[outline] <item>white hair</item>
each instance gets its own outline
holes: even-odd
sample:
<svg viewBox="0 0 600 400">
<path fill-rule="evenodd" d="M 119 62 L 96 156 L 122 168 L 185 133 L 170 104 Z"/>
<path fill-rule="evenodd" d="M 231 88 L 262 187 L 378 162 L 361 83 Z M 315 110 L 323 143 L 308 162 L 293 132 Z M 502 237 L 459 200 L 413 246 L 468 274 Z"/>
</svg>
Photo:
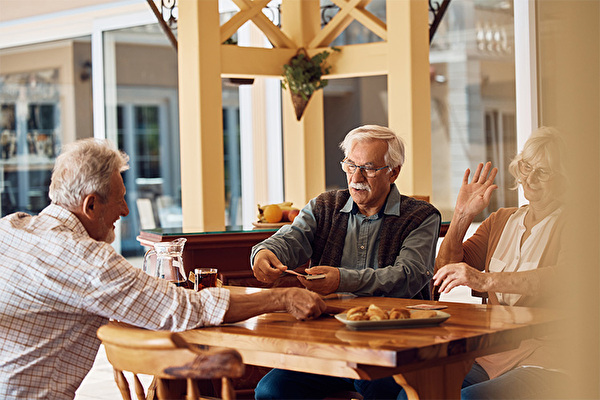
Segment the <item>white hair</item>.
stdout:
<svg viewBox="0 0 600 400">
<path fill-rule="evenodd" d="M 111 188 L 110 181 L 114 172 L 121 172 L 127 170 L 129 157 L 125 153 L 118 150 L 110 141 L 90 138 L 76 141 L 65 146 L 61 154 L 56 160 L 51 179 L 49 191 L 49 196 L 53 203 L 72 210 L 80 206 L 87 195 L 96 193 L 102 202 L 107 201 Z"/>
<path fill-rule="evenodd" d="M 389 128 L 377 125 L 365 125 L 354 129 L 348 133 L 344 139 L 340 144 L 340 146 L 346 157 L 347 157 L 354 143 L 357 142 L 371 140 L 382 140 L 386 142 L 388 146 L 384 159 L 387 165 L 393 169 L 404 164 L 405 158 L 405 147 L 403 141 Z"/>
<path fill-rule="evenodd" d="M 514 188 L 516 188 L 523 178 L 518 167 L 518 162 L 522 160 L 534 165 L 541 160 L 545 160 L 551 169 L 563 177 L 567 177 L 566 166 L 566 146 L 557 129 L 550 127 L 541 127 L 534 131 L 525 143 L 523 149 L 510 163 L 508 169 L 511 174 L 515 179 L 515 184 Z"/>
</svg>

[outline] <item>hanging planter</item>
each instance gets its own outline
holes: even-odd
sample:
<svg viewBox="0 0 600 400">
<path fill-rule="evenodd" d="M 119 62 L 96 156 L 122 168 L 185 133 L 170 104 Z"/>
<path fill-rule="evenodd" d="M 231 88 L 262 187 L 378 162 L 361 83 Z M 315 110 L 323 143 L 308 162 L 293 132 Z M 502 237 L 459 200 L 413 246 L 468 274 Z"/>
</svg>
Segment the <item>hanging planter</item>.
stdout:
<svg viewBox="0 0 600 400">
<path fill-rule="evenodd" d="M 320 78 L 330 72 L 331 66 L 325 65 L 325 60 L 331 53 L 328 51 L 324 51 L 315 55 L 311 59 L 304 48 L 300 48 L 295 56 L 291 58 L 290 62 L 283 66 L 284 71 L 283 75 L 282 86 L 285 89 L 289 87 L 296 115 L 298 121 L 300 120 L 309 101 L 312 95 L 315 91 L 323 88 L 327 85 L 328 81 Z M 341 51 L 336 48 L 331 48 L 335 51 Z"/>
</svg>

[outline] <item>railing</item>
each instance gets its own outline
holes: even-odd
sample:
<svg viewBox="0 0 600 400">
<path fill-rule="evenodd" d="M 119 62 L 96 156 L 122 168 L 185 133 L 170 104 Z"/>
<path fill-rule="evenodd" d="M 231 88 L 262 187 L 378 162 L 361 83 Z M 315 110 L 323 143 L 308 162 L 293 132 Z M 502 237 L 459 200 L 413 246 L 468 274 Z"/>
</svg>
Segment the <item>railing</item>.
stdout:
<svg viewBox="0 0 600 400">
<path fill-rule="evenodd" d="M 154 0 L 147 0 L 148 4 L 155 15 L 161 27 L 176 51 L 178 47 L 177 38 L 173 32 L 177 29 L 178 10 L 176 0 L 160 0 L 161 9 L 158 8 Z M 430 16 L 429 31 L 429 42 L 430 44 L 445 13 L 449 5 L 451 0 L 442 0 L 441 2 L 436 0 L 428 0 L 428 7 Z M 340 8 L 335 5 L 326 5 L 321 8 L 321 25 L 325 26 L 337 12 Z M 280 27 L 279 6 L 275 7 L 265 7 L 271 16 L 271 20 L 276 26 Z"/>
<path fill-rule="evenodd" d="M 444 0 L 440 3 L 441 2 L 433 0 L 428 0 L 430 17 L 432 17 L 429 26 L 429 43 L 431 43 L 439 25 L 449 5 L 451 0 Z"/>
</svg>

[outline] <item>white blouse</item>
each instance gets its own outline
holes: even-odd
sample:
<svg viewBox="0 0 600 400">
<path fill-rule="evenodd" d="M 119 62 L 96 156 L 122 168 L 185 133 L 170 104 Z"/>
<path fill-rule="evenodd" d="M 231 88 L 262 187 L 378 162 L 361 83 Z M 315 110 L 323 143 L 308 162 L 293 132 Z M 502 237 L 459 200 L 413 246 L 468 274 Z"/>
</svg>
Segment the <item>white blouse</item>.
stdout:
<svg viewBox="0 0 600 400">
<path fill-rule="evenodd" d="M 535 225 L 531 230 L 531 234 L 525 241 L 521 248 L 521 240 L 526 230 L 524 223 L 524 219 L 529 209 L 529 206 L 523 206 L 511 215 L 505 226 L 495 251 L 490 261 L 489 268 L 489 272 L 506 272 L 527 271 L 536 269 L 548 242 L 551 231 L 562 209 L 559 208 Z M 496 293 L 498 299 L 500 304 L 509 305 L 513 305 L 521 298 L 521 294 L 503 293 Z"/>
</svg>

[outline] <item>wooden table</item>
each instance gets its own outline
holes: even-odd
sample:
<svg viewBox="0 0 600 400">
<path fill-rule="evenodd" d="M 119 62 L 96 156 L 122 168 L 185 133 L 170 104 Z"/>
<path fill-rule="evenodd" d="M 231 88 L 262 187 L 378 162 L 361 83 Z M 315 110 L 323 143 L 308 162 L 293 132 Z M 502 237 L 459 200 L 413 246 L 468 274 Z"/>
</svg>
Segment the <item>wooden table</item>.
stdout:
<svg viewBox="0 0 600 400">
<path fill-rule="evenodd" d="M 350 330 L 330 315 L 309 321 L 298 321 L 286 313 L 275 313 L 265 314 L 239 323 L 186 331 L 183 335 L 190 342 L 211 347 L 224 347 L 238 350 L 247 364 L 358 379 L 376 379 L 393 375 L 399 381 L 404 380 L 417 391 L 420 398 L 460 398 L 461 383 L 475 357 L 516 348 L 522 340 L 541 335 L 557 326 L 559 318 L 553 310 L 516 307 L 451 303 L 440 303 L 449 306 L 443 310 L 452 316 L 439 326 L 402 329 L 359 331 Z M 326 300 L 328 305 L 346 308 L 373 303 L 385 309 L 421 303 L 438 303 L 431 301 L 371 297 L 353 298 L 345 297 Z M 240 293 L 249 293 L 262 289 L 237 287 L 230 290 Z"/>
</svg>

